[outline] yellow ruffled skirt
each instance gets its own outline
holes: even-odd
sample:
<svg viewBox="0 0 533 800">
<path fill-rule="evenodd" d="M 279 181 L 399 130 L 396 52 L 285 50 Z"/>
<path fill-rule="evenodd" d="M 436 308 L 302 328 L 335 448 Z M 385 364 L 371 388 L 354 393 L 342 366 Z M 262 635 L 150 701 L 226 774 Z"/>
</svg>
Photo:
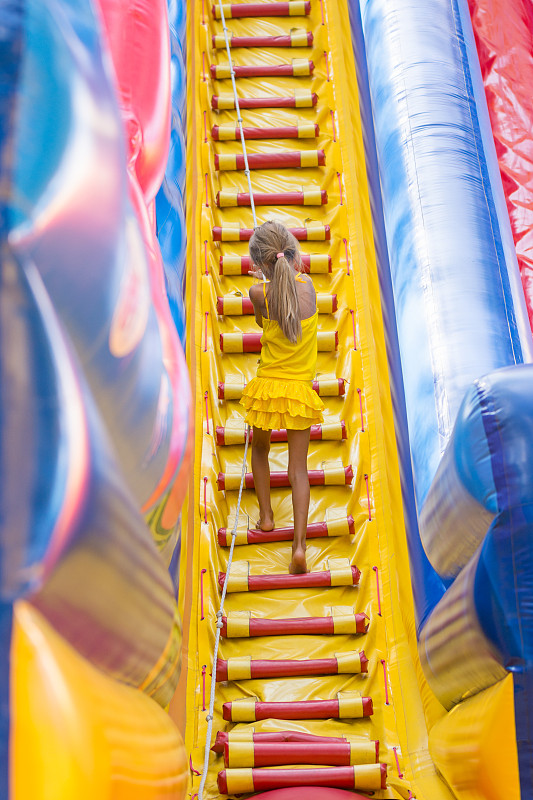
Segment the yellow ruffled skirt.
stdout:
<svg viewBox="0 0 533 800">
<path fill-rule="evenodd" d="M 324 404 L 309 382 L 296 380 L 285 380 L 278 378 L 268 378 L 254 377 L 245 388 L 240 402 L 244 407 L 246 412 L 245 419 L 248 424 L 264 430 L 284 429 L 295 430 L 303 430 L 323 421 Z"/>
</svg>

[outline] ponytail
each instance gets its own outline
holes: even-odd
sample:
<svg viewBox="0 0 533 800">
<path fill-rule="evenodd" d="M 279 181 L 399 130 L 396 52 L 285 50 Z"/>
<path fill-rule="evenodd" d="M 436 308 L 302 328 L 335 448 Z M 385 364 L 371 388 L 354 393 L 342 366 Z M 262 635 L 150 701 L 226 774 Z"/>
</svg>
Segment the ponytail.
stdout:
<svg viewBox="0 0 533 800">
<path fill-rule="evenodd" d="M 299 304 L 295 278 L 295 270 L 289 263 L 286 257 L 283 255 L 276 260 L 270 283 L 269 296 L 269 303 L 272 315 L 277 321 L 284 334 L 289 341 L 294 343 L 301 338 L 302 333 Z"/>
<path fill-rule="evenodd" d="M 301 257 L 297 240 L 293 235 L 282 223 L 275 221 L 268 221 L 254 230 L 249 244 L 250 254 L 253 262 L 261 267 L 262 271 L 270 281 L 268 299 L 272 317 L 276 319 L 283 333 L 290 342 L 294 343 L 302 336 L 299 302 L 295 278 L 297 270 L 301 269 Z"/>
</svg>

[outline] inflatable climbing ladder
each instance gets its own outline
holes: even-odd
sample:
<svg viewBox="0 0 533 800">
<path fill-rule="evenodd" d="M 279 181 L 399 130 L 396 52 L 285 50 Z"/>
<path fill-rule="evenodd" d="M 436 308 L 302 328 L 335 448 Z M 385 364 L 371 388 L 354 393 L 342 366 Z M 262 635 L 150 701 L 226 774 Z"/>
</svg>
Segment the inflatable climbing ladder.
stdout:
<svg viewBox="0 0 533 800">
<path fill-rule="evenodd" d="M 186 706 L 186 745 L 191 756 L 192 798 L 197 793 L 204 759 L 211 671 L 216 679 L 212 745 L 204 798 L 243 794 L 284 787 L 323 786 L 370 792 L 377 798 L 449 798 L 430 761 L 414 639 L 414 622 L 383 329 L 348 12 L 344 1 L 325 0 L 224 4 L 224 10 L 258 222 L 273 218 L 283 221 L 300 241 L 305 267 L 311 274 L 318 294 L 319 320 L 318 365 L 314 387 L 326 404 L 325 423 L 313 427 L 308 462 L 312 489 L 308 534 L 308 575 L 288 575 L 292 532 L 285 431 L 273 431 L 271 457 L 273 507 L 277 528 L 268 534 L 254 529 L 258 510 L 248 461 L 223 614 L 218 661 L 212 665 L 217 615 L 235 521 L 245 441 L 244 413 L 238 401 L 245 383 L 255 375 L 261 336 L 252 316 L 247 242 L 254 230 L 250 196 L 219 4 L 210 8 L 205 0 L 191 0 L 189 7 L 188 166 L 188 352 L 196 403 L 196 435 L 194 481 L 184 519 L 180 601 L 184 619 Z M 439 713 L 427 699 L 426 714 Z"/>
</svg>

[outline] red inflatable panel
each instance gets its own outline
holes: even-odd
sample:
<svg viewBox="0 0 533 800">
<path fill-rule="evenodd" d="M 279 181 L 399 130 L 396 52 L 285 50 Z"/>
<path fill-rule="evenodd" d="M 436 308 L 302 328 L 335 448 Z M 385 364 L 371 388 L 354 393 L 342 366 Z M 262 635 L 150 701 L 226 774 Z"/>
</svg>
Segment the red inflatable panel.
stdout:
<svg viewBox="0 0 533 800">
<path fill-rule="evenodd" d="M 251 679 L 302 676 L 332 675 L 339 674 L 337 658 L 327 659 L 285 660 L 272 660 L 252 659 L 250 663 L 251 671 Z M 216 681 L 228 681 L 228 661 L 221 659 L 217 659 L 216 676 Z M 362 650 L 359 654 L 361 661 L 361 673 L 368 672 L 368 660 Z M 284 763 L 306 763 L 297 761 L 290 761 Z M 265 766 L 265 764 L 256 764 L 256 766 Z"/>
<path fill-rule="evenodd" d="M 241 274 L 248 275 L 251 264 L 251 260 L 249 256 L 242 256 L 240 259 Z M 306 254 L 301 254 L 302 264 L 302 272 L 309 275 L 311 263 L 311 256 Z M 219 260 L 219 274 L 223 276 L 223 256 L 221 256 Z M 328 263 L 328 271 L 331 272 L 332 266 L 331 256 L 327 255 Z"/>
<path fill-rule="evenodd" d="M 283 574 L 249 575 L 248 580 L 248 591 L 268 591 L 276 589 L 289 588 L 319 588 L 332 586 L 331 575 L 330 570 L 322 570 L 322 571 L 303 573 L 305 574 Z M 357 566 L 351 564 L 351 577 L 352 585 L 358 585 L 361 573 Z M 218 581 L 220 592 L 222 590 L 226 576 L 226 572 L 219 572 Z"/>
<path fill-rule="evenodd" d="M 347 741 L 344 737 L 335 737 L 321 736 L 295 731 L 281 731 L 277 732 L 254 732 L 251 740 L 255 743 L 280 743 L 284 742 L 301 743 L 321 744 L 325 745 L 343 743 Z M 211 750 L 216 753 L 221 754 L 224 752 L 224 745 L 230 741 L 230 735 L 224 731 L 217 731 L 215 742 Z M 379 748 L 379 742 L 376 742 L 377 747 Z"/>
<path fill-rule="evenodd" d="M 229 39 L 230 47 L 242 47 L 247 48 L 258 47 L 262 48 L 279 47 L 290 47 L 294 46 L 291 35 L 269 36 L 236 36 L 232 35 Z M 312 32 L 307 32 L 307 46 L 312 46 L 314 37 Z M 216 48 L 216 38 L 214 34 L 212 37 L 212 47 Z"/>
<path fill-rule="evenodd" d="M 533 81 L 533 6 L 530 0 L 469 0 L 469 4 L 496 149 L 526 302 L 530 325 L 533 331 L 533 115 L 531 100 Z"/>
<path fill-rule="evenodd" d="M 306 193 L 303 191 L 297 192 L 271 193 L 254 193 L 253 196 L 255 206 L 268 206 L 272 205 L 276 206 L 285 205 L 305 205 Z M 239 192 L 236 196 L 236 206 L 251 206 L 250 194 L 246 192 Z M 320 204 L 325 205 L 328 201 L 327 190 L 321 190 L 320 195 Z M 220 206 L 220 191 L 216 196 L 216 205 Z"/>
<path fill-rule="evenodd" d="M 290 12 L 291 2 L 269 2 L 267 3 L 250 3 L 224 4 L 224 11 L 226 18 L 264 17 L 281 16 L 293 16 Z M 220 19 L 219 5 L 215 4 L 212 7 L 213 19 Z M 307 0 L 303 5 L 303 10 L 306 16 L 310 13 L 311 3 Z"/>
<path fill-rule="evenodd" d="M 348 789 L 373 790 L 374 784 L 368 785 L 365 780 L 366 774 L 359 782 L 357 778 L 357 767 L 348 767 L 309 769 L 251 769 L 251 775 L 253 782 L 253 791 L 263 791 L 291 786 L 298 789 L 304 786 L 317 787 L 333 787 Z M 228 794 L 228 785 L 225 769 L 218 774 L 218 788 L 221 793 Z M 386 788 L 387 767 L 384 763 L 379 766 L 381 777 L 380 785 L 382 789 Z M 232 771 L 228 769 L 228 777 Z M 321 799 L 326 795 L 320 795 Z"/>
<path fill-rule="evenodd" d="M 299 241 L 308 241 L 308 227 L 299 227 L 297 228 L 287 228 L 295 237 Z M 253 229 L 239 228 L 239 241 L 249 241 L 254 232 Z M 222 228 L 218 226 L 214 226 L 212 230 L 213 241 L 222 241 Z M 324 226 L 325 236 L 325 240 L 330 240 L 331 236 L 331 230 L 329 224 Z"/>
<path fill-rule="evenodd" d="M 294 77 L 294 67 L 292 63 L 274 65 L 233 65 L 234 77 L 239 78 L 268 77 Z M 231 77 L 226 74 L 227 70 L 226 65 L 216 65 L 212 64 L 210 68 L 210 74 L 212 79 L 225 79 Z M 311 60 L 308 62 L 309 74 L 312 74 L 314 70 L 314 64 Z"/>
<path fill-rule="evenodd" d="M 248 164 L 250 169 L 273 168 L 298 168 L 302 167 L 302 161 L 309 153 L 309 151 L 287 151 L 287 152 L 263 154 L 252 154 L 248 155 Z M 233 158 L 235 165 L 232 169 L 242 170 L 245 169 L 244 155 L 237 154 Z M 228 157 L 215 154 L 215 169 L 229 169 L 224 164 L 223 159 Z M 324 150 L 317 150 L 316 166 L 324 166 L 326 162 Z"/>
<path fill-rule="evenodd" d="M 270 476 L 270 486 L 273 488 L 290 487 L 290 484 L 287 471 L 271 471 Z M 327 471 L 323 470 L 308 470 L 308 475 L 310 486 L 319 486 L 326 485 L 326 479 Z M 353 479 L 353 470 L 351 465 L 344 467 L 345 484 L 350 485 Z M 245 473 L 245 479 L 244 488 L 249 489 L 255 488 L 253 473 Z M 226 489 L 226 473 L 219 473 L 217 479 L 217 488 L 221 491 Z"/>
<path fill-rule="evenodd" d="M 330 700 L 319 700 L 284 702 L 255 702 L 255 721 L 266 719 L 297 720 L 302 719 L 339 719 L 339 699 Z M 362 717 L 370 717 L 373 713 L 373 706 L 371 697 L 362 697 L 361 702 Z M 232 702 L 223 703 L 223 720 L 232 721 Z"/>
<path fill-rule="evenodd" d="M 270 139 L 285 138 L 296 139 L 300 138 L 300 130 L 298 126 L 286 126 L 284 127 L 267 127 L 257 128 L 243 127 L 243 132 L 245 140 L 252 139 Z M 214 125 L 211 130 L 212 139 L 218 142 L 220 129 L 218 125 Z M 240 130 L 238 126 L 235 126 L 235 140 L 240 139 Z M 319 125 L 314 124 L 315 137 L 319 137 Z"/>
<path fill-rule="evenodd" d="M 171 92 L 170 85 L 170 47 L 166 0 L 98 0 L 117 79 L 119 100 L 123 116 L 128 147 L 128 162 L 134 169 L 147 204 L 153 200 L 162 182 L 166 166 L 170 135 Z"/>
<path fill-rule="evenodd" d="M 239 104 L 241 109 L 274 108 L 292 108 L 299 107 L 296 96 L 270 96 L 268 97 L 247 97 L 239 98 Z M 310 102 L 300 107 L 317 106 L 318 96 L 316 93 L 310 93 Z M 219 109 L 219 95 L 213 95 L 211 99 L 211 105 L 214 111 Z"/>
<path fill-rule="evenodd" d="M 249 622 L 249 637 L 269 636 L 296 635 L 300 634 L 329 635 L 335 634 L 335 625 L 333 616 L 326 617 L 313 617 L 278 619 L 267 619 L 250 617 Z M 353 614 L 357 634 L 363 634 L 368 631 L 369 619 L 367 615 L 363 613 Z M 227 638 L 227 617 L 223 616 L 221 633 L 222 637 Z"/>
<path fill-rule="evenodd" d="M 256 529 L 249 529 L 247 533 L 248 544 L 259 544 L 267 542 L 286 541 L 292 541 L 294 536 L 294 527 L 280 527 L 270 531 L 264 531 Z M 307 524 L 306 538 L 311 538 L 328 537 L 328 521 Z M 221 546 L 230 546 L 231 531 L 227 528 L 218 528 L 218 541 Z M 348 515 L 346 519 L 349 535 L 354 535 L 354 519 L 352 515 Z"/>
</svg>

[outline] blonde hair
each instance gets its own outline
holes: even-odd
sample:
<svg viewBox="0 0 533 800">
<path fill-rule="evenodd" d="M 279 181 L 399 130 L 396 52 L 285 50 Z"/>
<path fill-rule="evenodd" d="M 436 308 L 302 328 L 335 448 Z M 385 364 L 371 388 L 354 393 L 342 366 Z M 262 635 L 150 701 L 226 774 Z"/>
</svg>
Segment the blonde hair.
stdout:
<svg viewBox="0 0 533 800">
<path fill-rule="evenodd" d="M 275 221 L 267 221 L 255 230 L 250 240 L 249 247 L 251 260 L 259 266 L 270 282 L 268 299 L 271 315 L 278 323 L 286 338 L 294 343 L 302 336 L 299 301 L 295 279 L 296 275 L 295 269 L 301 272 L 301 257 L 297 240 L 282 223 Z"/>
</svg>

